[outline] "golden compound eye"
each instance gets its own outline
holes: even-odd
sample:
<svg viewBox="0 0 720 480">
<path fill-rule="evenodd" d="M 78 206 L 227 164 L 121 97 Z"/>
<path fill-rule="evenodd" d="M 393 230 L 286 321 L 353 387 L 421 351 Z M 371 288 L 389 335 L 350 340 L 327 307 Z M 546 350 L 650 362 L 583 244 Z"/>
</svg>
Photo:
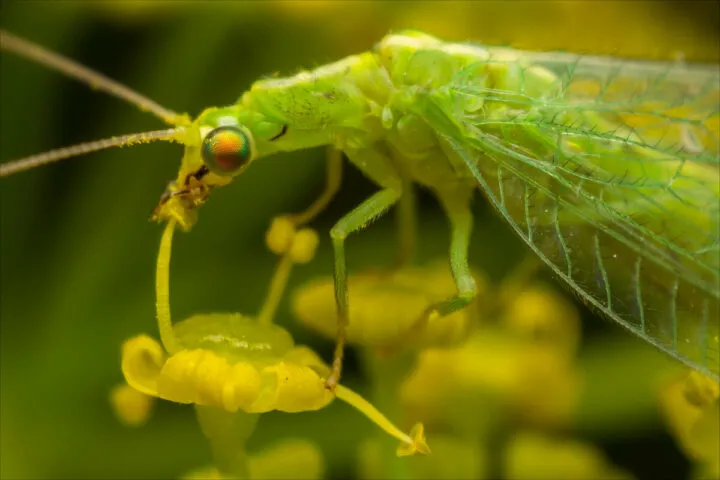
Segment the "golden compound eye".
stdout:
<svg viewBox="0 0 720 480">
<path fill-rule="evenodd" d="M 251 159 L 252 153 L 251 141 L 248 133 L 235 126 L 221 126 L 210 131 L 203 141 L 202 148 L 202 153 L 203 161 L 212 172 L 222 176 L 232 176 L 239 172 Z"/>
</svg>

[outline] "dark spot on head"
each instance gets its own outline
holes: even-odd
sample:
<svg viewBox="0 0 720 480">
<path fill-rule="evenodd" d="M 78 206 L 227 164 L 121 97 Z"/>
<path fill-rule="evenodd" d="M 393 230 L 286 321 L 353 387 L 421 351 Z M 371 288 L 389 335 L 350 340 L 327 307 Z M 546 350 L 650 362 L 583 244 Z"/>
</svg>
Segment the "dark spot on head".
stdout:
<svg viewBox="0 0 720 480">
<path fill-rule="evenodd" d="M 287 125 L 283 125 L 281 132 L 269 139 L 269 141 L 274 141 L 285 135 L 288 129 L 288 127 Z"/>
</svg>

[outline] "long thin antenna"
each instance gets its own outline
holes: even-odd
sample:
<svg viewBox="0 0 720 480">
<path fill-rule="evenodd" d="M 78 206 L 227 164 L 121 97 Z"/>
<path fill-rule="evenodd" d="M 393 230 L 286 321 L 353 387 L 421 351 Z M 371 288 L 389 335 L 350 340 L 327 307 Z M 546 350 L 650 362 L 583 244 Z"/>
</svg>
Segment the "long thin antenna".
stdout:
<svg viewBox="0 0 720 480">
<path fill-rule="evenodd" d="M 152 100 L 125 86 L 99 73 L 85 67 L 65 57 L 47 50 L 33 43 L 18 37 L 0 28 L 0 48 L 37 62 L 48 67 L 53 68 L 94 88 L 109 94 L 137 106 L 140 110 L 150 112 L 168 124 L 175 125 L 187 123 L 186 117 L 163 107 Z"/>
<path fill-rule="evenodd" d="M 145 132 L 112 137 L 53 150 L 39 154 L 33 155 L 0 165 L 0 177 L 4 177 L 50 163 L 100 150 L 116 147 L 158 141 L 179 141 L 178 134 L 185 130 L 181 127 L 177 128 Z"/>
</svg>

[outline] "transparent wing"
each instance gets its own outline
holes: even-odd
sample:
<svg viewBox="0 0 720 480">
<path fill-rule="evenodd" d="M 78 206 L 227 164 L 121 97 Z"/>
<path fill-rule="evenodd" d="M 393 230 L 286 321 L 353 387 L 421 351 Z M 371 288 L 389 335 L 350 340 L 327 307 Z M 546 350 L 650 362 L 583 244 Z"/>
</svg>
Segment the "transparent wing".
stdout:
<svg viewBox="0 0 720 480">
<path fill-rule="evenodd" d="M 717 379 L 719 375 L 720 259 L 719 84 L 718 66 L 690 66 L 679 63 L 652 63 L 560 54 L 523 54 L 499 48 L 485 61 L 462 71 L 445 87 L 421 94 L 416 113 L 426 119 L 446 145 L 449 155 L 459 157 L 499 213 L 540 257 L 587 302 L 644 339 L 692 367 Z M 477 82 L 479 70 L 489 81 Z"/>
</svg>

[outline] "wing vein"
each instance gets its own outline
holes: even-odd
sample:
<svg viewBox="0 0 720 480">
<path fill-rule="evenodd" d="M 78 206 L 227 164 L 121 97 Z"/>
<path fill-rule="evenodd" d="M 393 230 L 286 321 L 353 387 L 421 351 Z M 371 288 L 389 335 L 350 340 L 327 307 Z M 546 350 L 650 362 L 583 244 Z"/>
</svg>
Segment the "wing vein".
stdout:
<svg viewBox="0 0 720 480">
<path fill-rule="evenodd" d="M 572 278 L 572 262 L 565 239 L 562 233 L 559 220 L 559 212 L 558 203 L 559 202 L 555 201 L 554 216 L 554 223 L 555 229 L 562 251 L 566 263 L 567 269 L 567 274 L 569 278 Z"/>
<path fill-rule="evenodd" d="M 529 188 L 530 190 L 530 185 L 526 183 L 525 185 L 524 204 L 525 220 L 527 225 L 528 235 L 528 241 L 533 242 L 533 231 L 530 214 L 530 195 Z"/>
<path fill-rule="evenodd" d="M 710 308 L 709 299 L 706 298 L 703 303 L 703 312 L 701 322 L 701 340 L 703 344 L 702 349 L 702 364 L 707 367 L 708 363 L 709 352 L 709 348 L 710 340 L 708 332 L 708 325 L 710 312 Z"/>
<path fill-rule="evenodd" d="M 576 281 L 569 277 L 535 245 L 527 241 L 526 233 L 520 227 L 506 208 L 501 205 L 482 174 L 464 146 L 454 138 L 438 129 L 438 133 L 455 150 L 477 181 L 479 186 L 487 197 L 490 202 L 498 211 L 515 233 L 526 242 L 532 251 L 561 279 L 569 285 L 578 296 L 615 321 L 619 325 L 638 335 L 650 344 L 672 356 L 689 367 L 698 370 L 714 379 L 718 379 L 718 373 L 684 355 L 680 355 L 658 339 L 645 333 L 640 332 L 623 319 L 614 311 L 608 308 L 594 296 L 587 293 Z"/>
<path fill-rule="evenodd" d="M 502 171 L 502 165 L 498 163 L 497 173 L 498 181 L 498 188 L 500 195 L 500 202 L 503 207 L 505 207 L 505 197 L 503 180 Z"/>
<path fill-rule="evenodd" d="M 675 279 L 673 283 L 671 295 L 671 300 L 670 311 L 672 323 L 673 335 L 673 349 L 677 352 L 678 336 L 678 328 L 677 305 L 677 301 L 679 286 L 679 277 L 675 275 Z"/>
<path fill-rule="evenodd" d="M 599 268 L 605 291 L 606 295 L 606 305 L 608 309 L 612 310 L 612 300 L 611 291 L 608 278 L 607 272 L 605 267 L 600 248 L 599 238 L 596 232 L 593 236 L 594 240 L 594 251 L 598 267 Z"/>
<path fill-rule="evenodd" d="M 640 328 L 643 333 L 646 333 L 645 312 L 644 304 L 642 299 L 641 278 L 641 269 L 642 257 L 638 255 L 635 265 L 634 276 L 633 281 L 635 284 L 635 291 L 636 299 L 638 306 L 639 315 L 640 323 Z"/>
<path fill-rule="evenodd" d="M 598 226 L 605 232 L 642 255 L 652 254 L 654 261 L 670 271 L 682 271 L 690 282 L 707 292 L 717 297 L 720 293 L 714 290 L 697 278 L 695 273 L 684 268 L 680 262 L 673 258 L 666 252 L 647 240 L 656 236 L 653 232 L 623 215 L 607 205 L 603 205 L 603 210 L 595 209 L 602 217 L 616 225 L 618 229 L 613 229 L 606 226 Z M 527 158 L 523 156 L 516 156 L 514 152 L 501 145 L 498 145 L 483 132 L 478 132 L 485 150 L 490 149 L 502 155 L 509 155 L 522 163 L 535 169 L 555 179 L 562 186 L 571 190 L 575 189 L 563 178 L 556 175 Z M 710 272 L 717 274 L 716 270 L 693 256 L 685 249 L 667 239 L 662 243 L 674 252 Z M 506 164 L 506 168 L 519 178 L 535 187 L 551 198 L 559 197 L 553 191 L 540 185 L 532 176 L 525 174 Z M 562 205 L 590 224 L 597 222 L 586 216 L 578 208 L 566 201 L 562 200 Z M 596 199 L 585 190 L 578 192 L 581 198 L 589 205 L 598 205 Z M 629 238 L 619 235 L 618 230 L 623 230 L 627 236 L 632 237 L 637 243 L 631 242 Z M 476 138 L 464 136 L 472 142 L 477 142 Z M 646 198 L 649 202 L 654 203 L 650 199 Z"/>
</svg>

